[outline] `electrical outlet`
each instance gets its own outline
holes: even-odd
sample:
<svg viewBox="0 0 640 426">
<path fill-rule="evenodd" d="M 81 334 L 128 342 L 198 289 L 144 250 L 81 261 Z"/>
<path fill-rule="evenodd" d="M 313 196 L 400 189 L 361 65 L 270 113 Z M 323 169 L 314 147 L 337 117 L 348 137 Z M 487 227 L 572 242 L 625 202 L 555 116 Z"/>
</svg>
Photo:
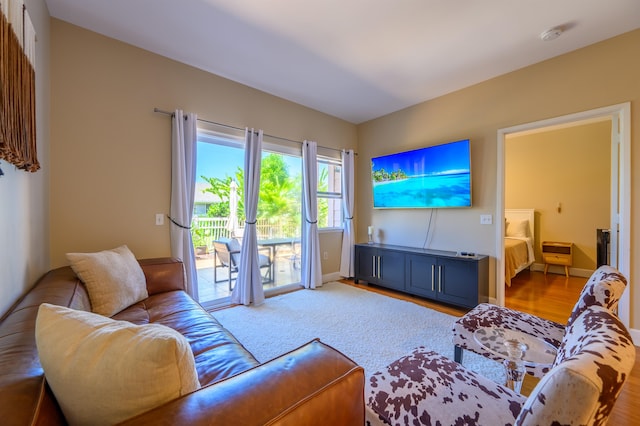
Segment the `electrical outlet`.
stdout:
<svg viewBox="0 0 640 426">
<path fill-rule="evenodd" d="M 492 223 L 492 215 L 490 214 L 483 214 L 485 215 L 480 215 L 480 224 L 487 225 L 491 225 Z"/>
<path fill-rule="evenodd" d="M 164 224 L 164 215 L 165 214 L 159 213 L 155 215 L 155 224 L 159 226 Z"/>
</svg>

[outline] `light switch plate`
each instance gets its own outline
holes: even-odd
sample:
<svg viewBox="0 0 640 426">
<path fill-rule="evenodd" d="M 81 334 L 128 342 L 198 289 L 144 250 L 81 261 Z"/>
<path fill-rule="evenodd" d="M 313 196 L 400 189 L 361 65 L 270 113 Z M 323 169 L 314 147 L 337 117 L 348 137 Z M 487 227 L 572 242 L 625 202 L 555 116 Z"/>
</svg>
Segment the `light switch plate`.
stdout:
<svg viewBox="0 0 640 426">
<path fill-rule="evenodd" d="M 159 226 L 164 224 L 164 214 L 160 213 L 157 213 L 155 217 L 155 224 Z"/>
<path fill-rule="evenodd" d="M 492 223 L 492 215 L 488 214 L 485 214 L 480 216 L 480 224 L 489 225 L 493 224 Z"/>
</svg>

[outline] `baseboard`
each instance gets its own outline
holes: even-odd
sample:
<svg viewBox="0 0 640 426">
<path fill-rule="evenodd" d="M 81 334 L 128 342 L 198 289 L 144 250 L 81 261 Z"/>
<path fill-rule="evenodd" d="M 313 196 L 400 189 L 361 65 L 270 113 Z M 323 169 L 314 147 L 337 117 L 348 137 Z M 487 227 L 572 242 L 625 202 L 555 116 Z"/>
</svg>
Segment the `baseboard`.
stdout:
<svg viewBox="0 0 640 426">
<path fill-rule="evenodd" d="M 328 282 L 335 281 L 339 280 L 343 278 L 338 271 L 330 273 L 326 274 L 323 274 L 322 278 L 322 282 L 324 283 Z"/>
</svg>

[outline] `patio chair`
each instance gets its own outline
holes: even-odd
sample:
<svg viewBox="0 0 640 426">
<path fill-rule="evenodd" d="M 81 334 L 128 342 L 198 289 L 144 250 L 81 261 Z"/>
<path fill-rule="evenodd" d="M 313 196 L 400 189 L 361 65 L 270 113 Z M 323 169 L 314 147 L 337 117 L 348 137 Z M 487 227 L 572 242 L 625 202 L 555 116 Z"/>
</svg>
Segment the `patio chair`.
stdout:
<svg viewBox="0 0 640 426">
<path fill-rule="evenodd" d="M 213 242 L 214 248 L 214 282 L 216 283 L 224 281 L 228 281 L 229 285 L 229 291 L 233 290 L 232 282 L 235 278 L 233 274 L 237 275 L 240 258 L 241 246 L 239 240 L 235 239 L 221 239 Z M 270 282 L 273 278 L 272 270 L 273 266 L 270 257 L 264 254 L 259 254 L 259 265 L 261 270 L 266 268 L 267 270 L 263 278 L 263 282 Z M 227 279 L 217 280 L 217 271 L 219 267 L 224 267 L 228 269 Z"/>
<path fill-rule="evenodd" d="M 291 254 L 289 258 L 291 268 L 294 271 L 300 270 L 301 266 L 301 244 L 299 240 L 293 240 L 291 243 Z"/>
</svg>

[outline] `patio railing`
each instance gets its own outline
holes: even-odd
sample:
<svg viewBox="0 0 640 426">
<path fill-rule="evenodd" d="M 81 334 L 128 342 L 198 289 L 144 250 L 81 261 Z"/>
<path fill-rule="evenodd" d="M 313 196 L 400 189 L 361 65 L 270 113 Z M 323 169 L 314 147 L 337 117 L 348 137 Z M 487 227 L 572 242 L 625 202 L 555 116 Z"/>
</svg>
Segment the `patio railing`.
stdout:
<svg viewBox="0 0 640 426">
<path fill-rule="evenodd" d="M 213 218 L 211 217 L 194 217 L 192 221 L 191 231 L 195 247 L 206 246 L 210 252 L 213 247 L 213 241 L 223 238 L 231 238 L 232 234 L 229 223 L 229 217 L 223 217 Z M 258 237 L 263 239 L 272 238 L 278 238 L 295 237 L 300 235 L 299 225 L 292 221 L 284 220 L 279 220 L 273 221 L 269 219 L 257 219 L 257 227 Z M 245 227 L 241 227 L 234 233 L 242 235 Z"/>
</svg>

